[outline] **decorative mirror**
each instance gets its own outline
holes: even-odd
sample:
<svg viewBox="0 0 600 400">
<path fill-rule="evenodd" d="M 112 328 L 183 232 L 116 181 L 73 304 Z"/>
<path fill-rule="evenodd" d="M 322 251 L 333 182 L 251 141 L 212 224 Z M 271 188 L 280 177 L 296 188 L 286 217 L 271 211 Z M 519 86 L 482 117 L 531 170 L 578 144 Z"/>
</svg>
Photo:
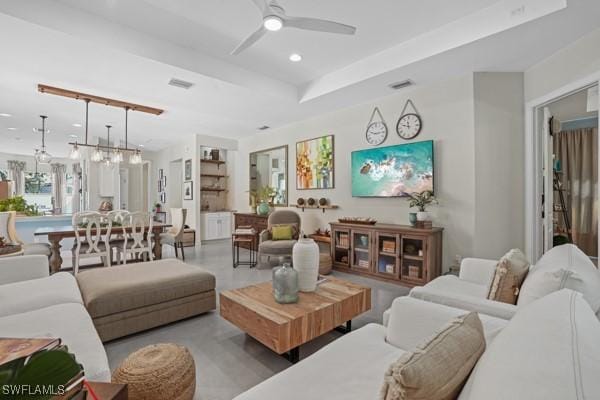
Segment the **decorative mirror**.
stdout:
<svg viewBox="0 0 600 400">
<path fill-rule="evenodd" d="M 272 148 L 250 153 L 249 158 L 249 167 L 250 175 L 249 188 L 251 194 L 267 196 L 271 199 L 267 201 L 272 205 L 276 207 L 288 206 L 288 183 L 287 179 L 288 165 L 288 145 Z"/>
</svg>

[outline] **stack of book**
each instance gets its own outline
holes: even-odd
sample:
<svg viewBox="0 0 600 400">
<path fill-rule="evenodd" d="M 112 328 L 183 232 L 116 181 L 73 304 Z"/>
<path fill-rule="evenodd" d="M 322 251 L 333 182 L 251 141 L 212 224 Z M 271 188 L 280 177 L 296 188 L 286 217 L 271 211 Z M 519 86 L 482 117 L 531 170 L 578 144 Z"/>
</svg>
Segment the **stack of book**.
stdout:
<svg viewBox="0 0 600 400">
<path fill-rule="evenodd" d="M 3 372 L 0 377 L 0 384 L 10 386 L 15 378 L 18 383 L 19 371 L 31 364 L 35 363 L 36 356 L 48 351 L 62 351 L 68 353 L 68 348 L 57 338 L 0 338 L 0 372 Z M 84 389 L 84 373 L 82 365 L 78 364 L 78 372 L 73 375 L 66 383 L 62 383 L 55 387 L 35 388 L 35 390 L 50 390 L 53 396 L 52 400 L 86 400 L 86 392 Z M 26 382 L 30 385 L 26 390 L 31 390 L 38 382 Z M 19 386 L 23 386 L 22 382 L 18 384 L 15 384 L 13 390 L 20 390 Z M 74 359 L 74 355 L 68 354 Z"/>
<path fill-rule="evenodd" d="M 338 236 L 338 246 L 341 247 L 349 247 L 349 238 L 347 233 L 340 233 Z"/>
<path fill-rule="evenodd" d="M 387 253 L 395 253 L 396 247 L 396 242 L 391 240 L 386 240 L 382 241 L 382 250 Z"/>
</svg>

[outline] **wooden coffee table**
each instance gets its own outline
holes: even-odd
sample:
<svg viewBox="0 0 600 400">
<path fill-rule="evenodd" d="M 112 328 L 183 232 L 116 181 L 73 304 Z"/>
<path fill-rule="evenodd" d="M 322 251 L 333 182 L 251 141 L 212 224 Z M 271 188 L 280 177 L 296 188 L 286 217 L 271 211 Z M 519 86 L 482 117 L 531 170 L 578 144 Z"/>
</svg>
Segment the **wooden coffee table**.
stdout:
<svg viewBox="0 0 600 400">
<path fill-rule="evenodd" d="M 299 346 L 335 329 L 347 332 L 351 330 L 351 319 L 371 309 L 371 288 L 337 278 L 327 277 L 325 282 L 321 283 L 314 293 L 300 293 L 298 302 L 294 304 L 280 304 L 275 301 L 272 294 L 272 282 L 267 282 L 238 289 L 220 292 L 220 312 L 221 316 L 275 352 L 284 356 L 294 363 L 299 360 Z M 345 328 L 339 328 L 345 324 Z"/>
</svg>

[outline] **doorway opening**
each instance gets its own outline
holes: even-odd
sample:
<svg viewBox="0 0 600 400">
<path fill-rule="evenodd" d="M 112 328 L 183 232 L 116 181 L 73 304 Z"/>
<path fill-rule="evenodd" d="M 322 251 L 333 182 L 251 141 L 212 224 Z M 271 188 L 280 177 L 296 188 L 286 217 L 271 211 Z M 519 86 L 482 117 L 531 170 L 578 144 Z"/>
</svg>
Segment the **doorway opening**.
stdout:
<svg viewBox="0 0 600 400">
<path fill-rule="evenodd" d="M 538 132 L 541 137 L 541 173 L 542 177 L 541 216 L 541 239 L 544 252 L 555 246 L 567 243 L 574 243 L 597 264 L 599 240 L 598 235 L 599 222 L 598 217 L 598 155 L 599 149 L 598 136 L 599 114 L 598 84 L 596 83 L 579 89 L 545 103 L 538 108 Z"/>
</svg>

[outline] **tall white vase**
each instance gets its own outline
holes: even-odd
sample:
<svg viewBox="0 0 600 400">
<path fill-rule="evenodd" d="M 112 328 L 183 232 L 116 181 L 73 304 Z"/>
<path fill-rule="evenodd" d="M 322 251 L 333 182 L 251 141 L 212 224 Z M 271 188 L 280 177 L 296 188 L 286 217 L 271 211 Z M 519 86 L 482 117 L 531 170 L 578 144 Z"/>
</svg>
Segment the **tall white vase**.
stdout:
<svg viewBox="0 0 600 400">
<path fill-rule="evenodd" d="M 299 290 L 303 292 L 312 292 L 316 290 L 316 284 L 318 279 L 319 265 L 319 248 L 313 239 L 305 238 L 300 238 L 294 246 L 292 255 L 293 261 L 293 267 L 298 273 L 298 282 Z"/>
</svg>

